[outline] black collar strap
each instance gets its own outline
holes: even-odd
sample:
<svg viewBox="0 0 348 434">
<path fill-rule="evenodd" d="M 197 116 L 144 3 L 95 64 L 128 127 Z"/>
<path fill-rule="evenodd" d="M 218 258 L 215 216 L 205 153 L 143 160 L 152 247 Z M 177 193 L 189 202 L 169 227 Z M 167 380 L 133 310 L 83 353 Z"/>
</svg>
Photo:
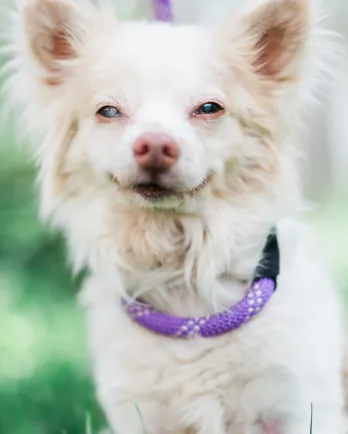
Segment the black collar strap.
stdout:
<svg viewBox="0 0 348 434">
<path fill-rule="evenodd" d="M 277 285 L 277 278 L 280 272 L 280 255 L 278 241 L 276 231 L 277 230 L 273 229 L 268 236 L 260 261 L 255 271 L 254 276 L 254 281 L 263 278 L 270 278 L 274 280 Z"/>
</svg>

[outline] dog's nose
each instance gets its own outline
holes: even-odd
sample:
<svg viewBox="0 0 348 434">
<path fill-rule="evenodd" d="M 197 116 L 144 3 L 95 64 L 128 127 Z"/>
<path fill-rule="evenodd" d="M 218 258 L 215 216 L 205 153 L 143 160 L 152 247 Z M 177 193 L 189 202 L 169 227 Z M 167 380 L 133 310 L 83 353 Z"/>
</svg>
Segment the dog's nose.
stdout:
<svg viewBox="0 0 348 434">
<path fill-rule="evenodd" d="M 180 155 L 180 150 L 178 145 L 174 139 L 168 135 L 163 133 L 147 133 L 138 138 L 135 142 L 133 148 L 133 153 L 136 161 L 140 167 L 150 172 L 160 173 L 168 171 L 177 161 Z"/>
</svg>

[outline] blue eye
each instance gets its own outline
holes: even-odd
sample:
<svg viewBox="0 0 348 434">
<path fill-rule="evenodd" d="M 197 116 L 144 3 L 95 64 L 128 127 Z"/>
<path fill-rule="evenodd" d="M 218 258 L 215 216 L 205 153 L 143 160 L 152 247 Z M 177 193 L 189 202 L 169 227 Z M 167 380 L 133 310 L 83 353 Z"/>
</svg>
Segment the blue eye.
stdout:
<svg viewBox="0 0 348 434">
<path fill-rule="evenodd" d="M 209 102 L 204 104 L 196 111 L 196 114 L 201 115 L 212 115 L 224 110 L 222 106 L 221 106 L 217 103 L 213 102 Z"/>
<path fill-rule="evenodd" d="M 97 113 L 100 116 L 104 118 L 111 119 L 116 118 L 121 116 L 122 114 L 118 109 L 112 106 L 105 106 L 101 108 L 100 108 Z"/>
</svg>

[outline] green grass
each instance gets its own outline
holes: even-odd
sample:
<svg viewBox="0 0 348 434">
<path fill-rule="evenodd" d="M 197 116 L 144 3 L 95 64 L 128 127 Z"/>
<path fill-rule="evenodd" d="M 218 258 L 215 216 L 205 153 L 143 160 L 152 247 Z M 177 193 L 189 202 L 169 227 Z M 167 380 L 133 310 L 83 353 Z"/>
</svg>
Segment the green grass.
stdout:
<svg viewBox="0 0 348 434">
<path fill-rule="evenodd" d="M 0 145 L 2 153 L 0 167 L 0 434 L 96 434 L 106 425 L 95 398 L 95 392 L 92 384 L 85 341 L 83 317 L 75 302 L 79 279 L 73 280 L 65 259 L 64 244 L 61 238 L 45 229 L 37 220 L 37 201 L 34 186 L 33 168 L 25 162 L 26 158 L 14 149 L 7 136 L 3 136 Z M 348 283 L 346 260 L 348 253 L 348 199 L 333 203 L 328 202 L 313 214 L 312 220 L 325 239 L 328 251 L 332 255 L 343 285 Z"/>
</svg>

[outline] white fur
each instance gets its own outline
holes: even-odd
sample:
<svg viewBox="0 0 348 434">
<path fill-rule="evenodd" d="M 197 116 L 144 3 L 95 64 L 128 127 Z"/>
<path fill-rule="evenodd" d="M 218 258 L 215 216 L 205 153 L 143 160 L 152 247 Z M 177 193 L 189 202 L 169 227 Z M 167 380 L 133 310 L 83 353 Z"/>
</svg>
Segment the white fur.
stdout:
<svg viewBox="0 0 348 434">
<path fill-rule="evenodd" d="M 282 80 L 262 80 L 252 67 L 256 36 L 250 33 L 255 17 L 234 18 L 218 29 L 208 29 L 198 26 L 174 27 L 164 24 L 118 23 L 108 7 L 97 9 L 82 1 L 76 6 L 67 0 L 25 0 L 19 11 L 19 23 L 9 32 L 12 57 L 5 68 L 9 76 L 5 94 L 23 116 L 21 128 L 32 137 L 38 162 L 43 216 L 65 232 L 74 270 L 88 267 L 90 274 L 80 298 L 86 310 L 98 395 L 114 430 L 123 434 L 142 434 L 144 422 L 147 434 L 251 434 L 268 433 L 264 424 L 271 424 L 277 434 L 309 434 L 310 404 L 314 407 L 314 434 L 343 433 L 342 339 L 341 316 L 338 296 L 303 228 L 289 218 L 302 206 L 296 180 L 294 134 L 301 101 L 309 101 L 309 60 L 315 33 L 309 18 L 296 22 L 299 40 L 304 40 L 281 71 Z M 246 327 L 220 338 L 185 342 L 155 336 L 133 324 L 119 306 L 121 297 L 142 295 L 145 300 L 163 310 L 180 315 L 205 315 L 235 303 L 245 293 L 271 226 L 278 227 L 281 256 L 281 272 L 277 293 L 265 312 Z M 161 182 L 184 193 L 178 198 L 165 200 L 153 206 L 127 188 L 142 178 L 131 151 L 133 142 L 143 133 L 156 131 L 171 135 L 181 147 L 181 157 L 172 171 L 164 176 Z M 69 9 L 69 32 L 74 55 L 69 59 L 51 64 L 46 51 L 56 15 L 44 12 L 47 2 Z M 226 106 L 226 113 L 216 121 L 189 117 L 194 107 L 213 99 Z M 101 104 L 116 104 L 126 116 L 110 124 L 97 123 L 95 114 Z M 289 25 L 297 19 L 291 10 L 300 0 L 277 1 L 290 16 Z M 194 191 L 210 173 L 213 177 L 200 192 Z M 110 172 L 118 181 L 117 185 L 106 176 Z"/>
</svg>

